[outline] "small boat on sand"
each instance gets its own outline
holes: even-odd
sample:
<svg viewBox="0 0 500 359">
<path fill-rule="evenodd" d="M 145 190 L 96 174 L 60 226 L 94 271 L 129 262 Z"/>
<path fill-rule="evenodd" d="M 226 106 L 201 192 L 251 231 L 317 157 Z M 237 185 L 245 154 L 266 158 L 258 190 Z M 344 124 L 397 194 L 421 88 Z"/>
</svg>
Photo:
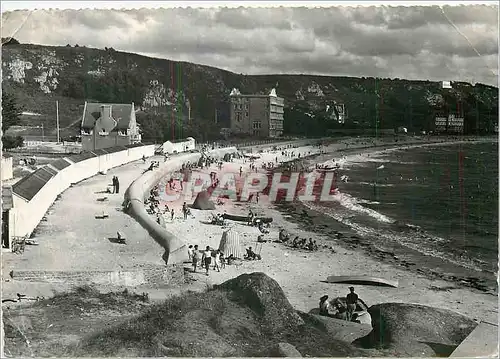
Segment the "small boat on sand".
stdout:
<svg viewBox="0 0 500 359">
<path fill-rule="evenodd" d="M 398 287 L 398 280 L 390 280 L 381 278 L 366 276 L 330 276 L 326 279 L 328 283 L 343 283 L 356 284 L 367 285 L 384 286 L 388 286 L 396 288 Z"/>
<path fill-rule="evenodd" d="M 237 215 L 233 215 L 225 213 L 223 215 L 224 219 L 236 221 L 241 222 L 247 222 L 248 220 L 248 216 Z M 264 224 L 273 222 L 273 218 L 271 217 L 254 217 L 254 221 L 259 220 Z"/>
</svg>

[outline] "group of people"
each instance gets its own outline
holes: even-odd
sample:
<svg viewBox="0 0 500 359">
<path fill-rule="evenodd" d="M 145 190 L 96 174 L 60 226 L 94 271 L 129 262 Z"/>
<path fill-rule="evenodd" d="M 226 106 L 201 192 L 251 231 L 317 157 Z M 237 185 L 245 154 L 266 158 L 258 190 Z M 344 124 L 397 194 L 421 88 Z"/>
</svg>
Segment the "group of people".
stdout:
<svg viewBox="0 0 500 359">
<path fill-rule="evenodd" d="M 220 250 L 214 250 L 207 246 L 204 251 L 200 251 L 198 245 L 188 245 L 188 252 L 189 260 L 193 267 L 193 272 L 197 272 L 197 268 L 204 268 L 207 276 L 209 275 L 209 271 L 211 267 L 219 272 L 222 269 L 224 269 L 226 264 L 231 264 L 235 259 L 232 253 L 229 257 L 225 258 L 224 253 Z"/>
<path fill-rule="evenodd" d="M 345 298 L 345 306 L 343 301 L 337 299 L 333 303 L 328 300 L 329 299 L 328 295 L 325 295 L 320 298 L 319 307 L 319 311 L 320 315 L 326 316 L 330 316 L 338 318 L 340 316 L 333 313 L 337 313 L 348 321 L 355 321 L 354 313 L 357 307 L 359 298 L 355 292 L 354 287 L 349 287 L 349 292 Z"/>
<path fill-rule="evenodd" d="M 112 193 L 119 193 L 120 184 L 119 180 L 117 176 L 113 176 L 112 181 L 113 190 Z"/>
<path fill-rule="evenodd" d="M 286 244 L 292 247 L 293 248 L 298 248 L 307 250 L 312 251 L 317 251 L 319 247 L 318 246 L 316 241 L 311 238 L 308 239 L 304 238 L 299 238 L 299 236 L 295 236 L 295 238 L 291 241 L 290 242 L 290 237 L 288 233 L 286 233 L 284 229 L 280 229 L 279 234 L 278 242 Z"/>
</svg>

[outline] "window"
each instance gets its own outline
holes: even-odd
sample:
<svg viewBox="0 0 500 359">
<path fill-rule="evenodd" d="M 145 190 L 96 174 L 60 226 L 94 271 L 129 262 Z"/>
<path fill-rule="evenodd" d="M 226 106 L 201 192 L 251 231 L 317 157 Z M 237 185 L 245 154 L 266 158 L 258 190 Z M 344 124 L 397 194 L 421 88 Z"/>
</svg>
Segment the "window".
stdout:
<svg viewBox="0 0 500 359">
<path fill-rule="evenodd" d="M 123 131 L 119 130 L 121 131 L 118 131 L 118 135 L 121 136 L 127 136 L 127 132 Z"/>
<path fill-rule="evenodd" d="M 101 136 L 105 136 L 109 135 L 109 132 L 102 130 L 99 132 L 100 137 Z"/>
<path fill-rule="evenodd" d="M 82 129 L 81 132 L 82 135 L 90 135 L 94 132 L 92 130 Z"/>
<path fill-rule="evenodd" d="M 245 117 L 248 117 L 249 115 L 248 111 L 245 112 Z"/>
</svg>

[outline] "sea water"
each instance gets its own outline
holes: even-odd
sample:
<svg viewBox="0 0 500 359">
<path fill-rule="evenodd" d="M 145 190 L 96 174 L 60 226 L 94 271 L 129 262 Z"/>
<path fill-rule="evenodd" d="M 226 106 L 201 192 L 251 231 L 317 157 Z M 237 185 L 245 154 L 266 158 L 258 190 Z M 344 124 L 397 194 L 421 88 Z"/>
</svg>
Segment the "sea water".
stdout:
<svg viewBox="0 0 500 359">
<path fill-rule="evenodd" d="M 447 263 L 468 270 L 471 277 L 479 273 L 491 277 L 490 284 L 494 286 L 498 260 L 498 142 L 487 142 L 410 148 L 373 154 L 361 160 L 347 163 L 341 171 L 350 177 L 347 183 L 339 183 L 340 195 L 338 203 L 334 206 L 317 204 L 313 206 L 356 230 L 359 234 L 374 235 L 384 248 L 390 248 L 392 244 L 406 247 L 417 253 L 439 259 L 445 268 Z"/>
</svg>

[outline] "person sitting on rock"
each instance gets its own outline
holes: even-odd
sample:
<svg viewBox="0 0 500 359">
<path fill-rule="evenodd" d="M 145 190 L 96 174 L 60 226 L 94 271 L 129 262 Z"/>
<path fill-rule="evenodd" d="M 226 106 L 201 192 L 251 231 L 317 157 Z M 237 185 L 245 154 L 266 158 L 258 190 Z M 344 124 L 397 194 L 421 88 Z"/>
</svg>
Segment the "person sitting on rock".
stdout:
<svg viewBox="0 0 500 359">
<path fill-rule="evenodd" d="M 330 310 L 331 305 L 329 301 L 328 300 L 328 295 L 325 295 L 320 298 L 319 307 L 319 314 L 323 316 L 330 316 L 329 310 Z"/>
<path fill-rule="evenodd" d="M 299 243 L 299 239 L 300 240 L 298 236 L 297 236 L 293 239 L 292 243 L 292 247 L 294 248 L 298 248 Z"/>
<path fill-rule="evenodd" d="M 309 242 L 307 244 L 307 248 L 309 251 L 313 251 L 314 249 L 314 244 L 312 238 L 309 238 Z"/>
</svg>

